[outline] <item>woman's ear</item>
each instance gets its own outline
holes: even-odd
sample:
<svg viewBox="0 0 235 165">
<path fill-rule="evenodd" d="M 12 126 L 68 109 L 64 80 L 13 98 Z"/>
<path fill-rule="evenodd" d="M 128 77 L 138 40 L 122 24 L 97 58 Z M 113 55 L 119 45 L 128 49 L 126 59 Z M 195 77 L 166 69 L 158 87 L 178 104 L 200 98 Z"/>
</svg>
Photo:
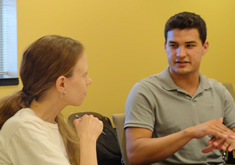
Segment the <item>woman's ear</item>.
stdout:
<svg viewBox="0 0 235 165">
<path fill-rule="evenodd" d="M 66 77 L 64 76 L 59 76 L 56 81 L 56 89 L 59 93 L 63 93 L 65 91 L 64 86 L 65 88 L 65 81 Z"/>
</svg>

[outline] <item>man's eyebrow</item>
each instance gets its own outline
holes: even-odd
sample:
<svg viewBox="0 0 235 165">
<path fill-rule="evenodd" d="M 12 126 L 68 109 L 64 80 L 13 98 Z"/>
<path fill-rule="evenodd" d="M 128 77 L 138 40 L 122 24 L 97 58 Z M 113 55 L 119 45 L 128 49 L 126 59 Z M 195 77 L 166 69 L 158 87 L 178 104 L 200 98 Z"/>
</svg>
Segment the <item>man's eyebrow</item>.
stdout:
<svg viewBox="0 0 235 165">
<path fill-rule="evenodd" d="M 178 42 L 173 41 L 169 41 L 169 43 L 173 43 L 176 44 Z"/>
<path fill-rule="evenodd" d="M 196 41 L 189 41 L 185 43 L 189 44 L 194 43 L 196 44 Z"/>
<path fill-rule="evenodd" d="M 184 43 L 188 44 L 196 44 L 198 42 L 194 41 L 188 41 Z M 173 41 L 169 41 L 169 44 L 177 44 L 177 42 Z"/>
</svg>

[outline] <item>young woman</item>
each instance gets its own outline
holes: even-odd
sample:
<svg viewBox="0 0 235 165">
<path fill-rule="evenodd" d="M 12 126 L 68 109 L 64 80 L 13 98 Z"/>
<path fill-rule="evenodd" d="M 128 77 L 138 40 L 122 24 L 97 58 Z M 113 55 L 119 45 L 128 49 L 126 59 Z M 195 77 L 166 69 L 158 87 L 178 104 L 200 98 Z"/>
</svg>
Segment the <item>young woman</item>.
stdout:
<svg viewBox="0 0 235 165">
<path fill-rule="evenodd" d="M 0 164 L 27 165 L 37 164 L 38 165 L 97 165 L 96 148 L 96 142 L 103 128 L 102 122 L 92 116 L 85 115 L 80 119 L 76 119 L 74 122 L 77 133 L 70 129 L 61 113 L 64 107 L 68 105 L 72 105 L 77 106 L 81 105 L 86 95 L 87 87 L 93 81 L 89 78 L 87 70 L 88 68 L 86 56 L 84 53 L 84 49 L 81 43 L 70 38 L 53 35 L 43 37 L 32 43 L 24 53 L 20 70 L 20 75 L 23 85 L 22 90 L 10 96 L 0 99 Z"/>
</svg>

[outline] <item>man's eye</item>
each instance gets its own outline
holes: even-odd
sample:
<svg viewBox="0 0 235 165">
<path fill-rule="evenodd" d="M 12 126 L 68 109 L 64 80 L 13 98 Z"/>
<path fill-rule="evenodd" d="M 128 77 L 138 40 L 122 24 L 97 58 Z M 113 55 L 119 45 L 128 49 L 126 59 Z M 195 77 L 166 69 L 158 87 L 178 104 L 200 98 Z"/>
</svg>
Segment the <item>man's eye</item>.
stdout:
<svg viewBox="0 0 235 165">
<path fill-rule="evenodd" d="M 192 44 L 191 44 L 186 45 L 187 48 L 191 48 L 196 46 Z"/>
<path fill-rule="evenodd" d="M 175 48 L 178 46 L 175 44 L 169 44 L 170 47 Z"/>
</svg>

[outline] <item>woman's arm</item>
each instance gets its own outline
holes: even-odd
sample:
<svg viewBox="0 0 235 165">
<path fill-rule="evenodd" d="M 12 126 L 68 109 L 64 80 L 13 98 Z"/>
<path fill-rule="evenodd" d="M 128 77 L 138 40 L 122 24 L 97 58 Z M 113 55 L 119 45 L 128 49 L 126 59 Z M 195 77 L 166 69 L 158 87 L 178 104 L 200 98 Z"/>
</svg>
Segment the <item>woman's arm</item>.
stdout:
<svg viewBox="0 0 235 165">
<path fill-rule="evenodd" d="M 103 123 L 99 119 L 94 117 L 91 115 L 84 115 L 82 118 L 74 120 L 74 122 L 80 141 L 80 165 L 97 165 L 97 161 L 96 144 L 97 140 L 103 129 Z"/>
</svg>

